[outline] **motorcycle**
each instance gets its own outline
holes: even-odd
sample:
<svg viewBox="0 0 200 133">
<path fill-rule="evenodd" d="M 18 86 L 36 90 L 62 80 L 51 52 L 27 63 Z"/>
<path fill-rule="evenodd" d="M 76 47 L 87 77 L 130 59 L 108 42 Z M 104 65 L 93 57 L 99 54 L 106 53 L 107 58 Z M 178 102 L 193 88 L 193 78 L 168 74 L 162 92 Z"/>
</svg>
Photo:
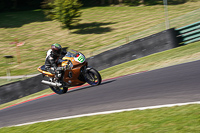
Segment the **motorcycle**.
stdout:
<svg viewBox="0 0 200 133">
<path fill-rule="evenodd" d="M 36 69 L 43 74 L 43 77 L 47 77 L 49 79 L 47 80 L 42 80 L 41 83 L 42 83 L 49 86 L 51 89 L 53 91 L 58 94 L 63 94 L 67 92 L 69 87 L 78 86 L 82 85 L 86 83 L 87 83 L 93 86 L 97 86 L 97 85 L 101 84 L 102 79 L 101 76 L 98 71 L 93 68 L 88 66 L 88 62 L 86 60 L 85 56 L 80 52 L 73 50 L 70 51 L 72 52 L 64 52 L 66 53 L 63 58 L 59 60 L 58 67 L 62 67 L 67 65 L 71 68 L 70 69 L 63 71 L 62 78 L 62 83 L 59 83 L 56 81 L 55 74 L 53 74 L 45 70 L 45 65 L 41 66 L 40 66 Z"/>
</svg>

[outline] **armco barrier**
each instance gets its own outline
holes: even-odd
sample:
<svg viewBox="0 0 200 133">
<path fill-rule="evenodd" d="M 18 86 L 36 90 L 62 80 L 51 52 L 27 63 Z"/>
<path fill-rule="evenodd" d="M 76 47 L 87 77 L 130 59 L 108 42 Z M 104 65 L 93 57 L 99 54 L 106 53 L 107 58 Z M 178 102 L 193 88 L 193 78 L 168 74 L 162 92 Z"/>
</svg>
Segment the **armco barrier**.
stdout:
<svg viewBox="0 0 200 133">
<path fill-rule="evenodd" d="M 169 29 L 142 39 L 136 40 L 129 43 L 113 49 L 92 57 L 86 60 L 88 61 L 90 66 L 92 66 L 98 70 L 101 70 L 112 66 L 132 60 L 145 56 L 158 52 L 159 52 L 173 48 L 178 46 L 177 38 L 176 37 L 176 33 L 174 29 Z M 30 78 L 26 80 L 13 83 L 2 86 L 0 86 L 0 104 L 1 104 L 20 98 L 34 93 L 45 89 L 50 87 L 41 84 L 40 81 L 42 80 L 42 76 L 38 74 L 38 76 L 31 78 Z"/>
<path fill-rule="evenodd" d="M 102 70 L 106 68 L 126 62 L 132 60 L 149 55 L 154 53 L 159 52 L 166 50 L 168 50 L 174 48 L 178 46 L 178 41 L 176 37 L 176 32 L 173 27 L 172 29 L 166 30 L 156 34 L 146 37 L 145 38 L 136 40 L 129 43 L 102 53 L 92 57 L 86 60 L 88 61 L 90 66 L 92 66 L 98 70 Z"/>
<path fill-rule="evenodd" d="M 32 94 L 45 89 L 49 88 L 50 87 L 41 84 L 42 76 L 43 75 L 40 75 L 33 77 L 25 80 L 11 83 L 6 85 L 0 86 L 0 104 L 2 104 L 10 101 L 15 100 L 22 97 Z"/>
<path fill-rule="evenodd" d="M 179 41 L 180 45 L 184 45 L 195 42 L 200 40 L 200 21 L 197 22 L 183 27 L 182 27 L 175 29 L 177 32 L 177 36 L 179 39 Z"/>
</svg>

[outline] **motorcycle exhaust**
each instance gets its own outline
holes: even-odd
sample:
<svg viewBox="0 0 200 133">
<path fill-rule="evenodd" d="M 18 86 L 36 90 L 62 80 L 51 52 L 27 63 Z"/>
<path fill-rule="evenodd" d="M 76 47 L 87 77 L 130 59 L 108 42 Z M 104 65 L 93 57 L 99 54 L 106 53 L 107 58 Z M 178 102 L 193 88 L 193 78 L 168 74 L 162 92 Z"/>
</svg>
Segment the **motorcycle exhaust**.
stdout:
<svg viewBox="0 0 200 133">
<path fill-rule="evenodd" d="M 44 80 L 43 80 L 40 82 L 46 85 L 52 86 L 53 87 L 61 87 L 63 85 L 60 83 L 55 83 Z"/>
</svg>

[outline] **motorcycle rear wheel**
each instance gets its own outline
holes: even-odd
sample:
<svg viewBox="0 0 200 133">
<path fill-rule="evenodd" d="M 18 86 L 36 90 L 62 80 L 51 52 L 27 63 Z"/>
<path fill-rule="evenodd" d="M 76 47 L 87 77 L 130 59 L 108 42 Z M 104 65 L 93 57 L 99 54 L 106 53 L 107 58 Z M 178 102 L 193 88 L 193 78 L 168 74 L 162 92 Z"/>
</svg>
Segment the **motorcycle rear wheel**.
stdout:
<svg viewBox="0 0 200 133">
<path fill-rule="evenodd" d="M 85 79 L 87 83 L 93 86 L 95 86 L 101 84 L 102 79 L 101 76 L 98 71 L 93 68 L 92 68 L 88 70 L 87 71 L 85 74 Z"/>
<path fill-rule="evenodd" d="M 59 87 L 54 87 L 50 86 L 51 90 L 55 92 L 57 94 L 63 94 L 67 93 L 68 89 L 68 87 L 61 87 L 63 88 Z"/>
</svg>

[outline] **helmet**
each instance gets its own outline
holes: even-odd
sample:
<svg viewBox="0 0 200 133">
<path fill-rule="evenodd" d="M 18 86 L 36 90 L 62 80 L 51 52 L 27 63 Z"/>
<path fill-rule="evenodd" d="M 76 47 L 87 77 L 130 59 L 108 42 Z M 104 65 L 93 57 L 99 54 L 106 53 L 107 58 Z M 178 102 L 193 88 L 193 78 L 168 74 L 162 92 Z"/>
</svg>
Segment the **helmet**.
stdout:
<svg viewBox="0 0 200 133">
<path fill-rule="evenodd" d="M 57 43 L 53 44 L 51 46 L 52 51 L 54 55 L 59 56 L 61 55 L 62 49 L 61 45 Z"/>
</svg>

